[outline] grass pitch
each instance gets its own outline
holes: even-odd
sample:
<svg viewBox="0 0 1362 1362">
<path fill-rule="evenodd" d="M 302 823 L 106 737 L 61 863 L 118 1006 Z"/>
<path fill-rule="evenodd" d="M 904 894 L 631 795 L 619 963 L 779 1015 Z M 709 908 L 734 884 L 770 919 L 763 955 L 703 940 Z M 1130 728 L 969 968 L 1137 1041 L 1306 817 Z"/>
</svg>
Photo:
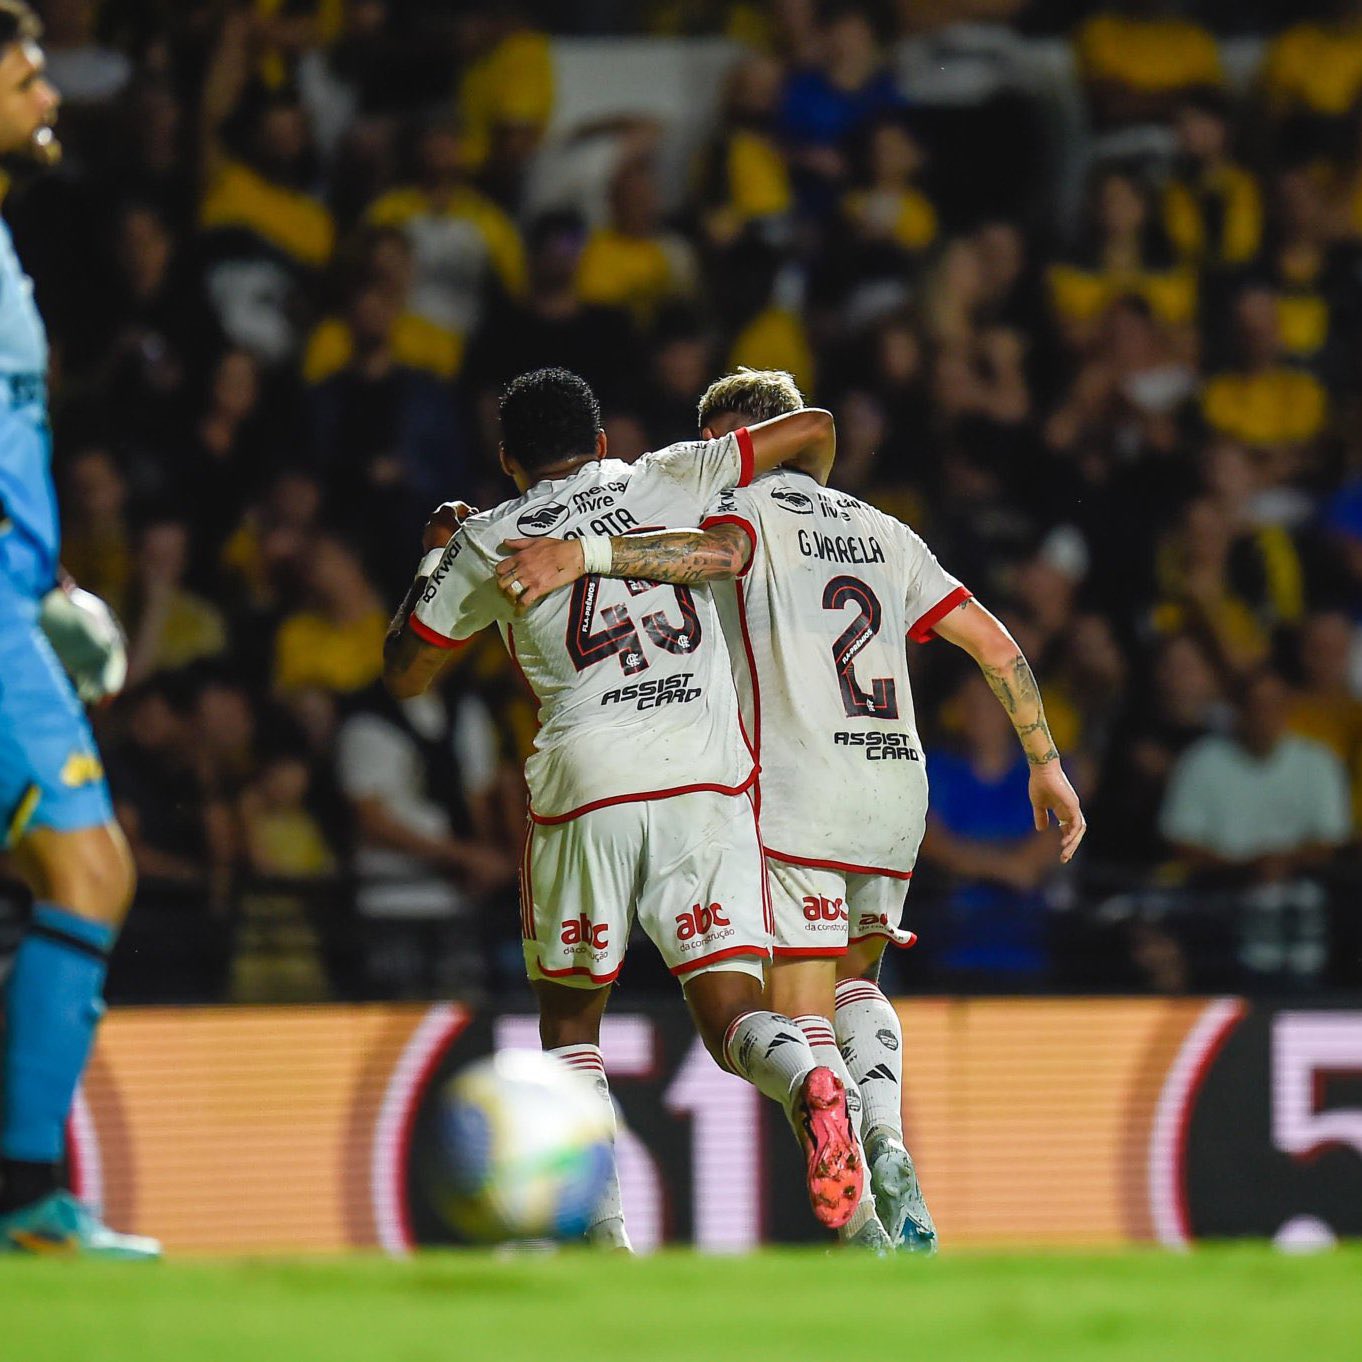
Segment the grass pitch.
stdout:
<svg viewBox="0 0 1362 1362">
<path fill-rule="evenodd" d="M 1292 1259 L 1260 1247 L 1206 1249 L 1184 1257 L 1154 1252 L 1103 1255 L 971 1256 L 881 1261 L 815 1250 L 771 1251 L 740 1260 L 671 1253 L 643 1261 L 579 1253 L 511 1258 L 469 1253 L 426 1255 L 405 1263 L 374 1259 L 166 1263 L 147 1267 L 0 1259 L 0 1357 L 6 1362 L 329 1362 L 523 1362 L 787 1362 L 919 1358 L 926 1362 L 1091 1362 L 1351 1361 L 1362 1354 L 1362 1248 Z"/>
</svg>

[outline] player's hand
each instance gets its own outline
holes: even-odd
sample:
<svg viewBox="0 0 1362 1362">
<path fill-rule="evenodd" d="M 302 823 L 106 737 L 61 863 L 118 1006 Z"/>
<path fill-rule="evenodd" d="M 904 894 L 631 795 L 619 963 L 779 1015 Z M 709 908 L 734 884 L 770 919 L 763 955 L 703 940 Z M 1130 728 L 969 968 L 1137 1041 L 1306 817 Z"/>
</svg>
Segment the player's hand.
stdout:
<svg viewBox="0 0 1362 1362">
<path fill-rule="evenodd" d="M 446 546 L 465 519 L 477 513 L 478 509 L 458 500 L 443 503 L 434 510 L 424 528 L 422 543 L 423 552 Z"/>
<path fill-rule="evenodd" d="M 41 603 L 40 624 L 83 704 L 94 704 L 117 695 L 125 683 L 128 665 L 126 640 L 122 629 L 111 608 L 100 598 L 68 581 L 47 594 Z"/>
<path fill-rule="evenodd" d="M 548 537 L 506 540 L 500 548 L 510 555 L 499 562 L 496 568 L 498 586 L 518 610 L 527 609 L 545 596 L 576 581 L 584 572 L 583 550 L 580 541 Z"/>
<path fill-rule="evenodd" d="M 1049 824 L 1049 815 L 1053 813 L 1061 831 L 1061 861 L 1066 863 L 1071 860 L 1086 831 L 1086 823 L 1077 794 L 1057 759 L 1032 768 L 1029 783 L 1029 794 L 1037 830 L 1044 831 Z"/>
</svg>

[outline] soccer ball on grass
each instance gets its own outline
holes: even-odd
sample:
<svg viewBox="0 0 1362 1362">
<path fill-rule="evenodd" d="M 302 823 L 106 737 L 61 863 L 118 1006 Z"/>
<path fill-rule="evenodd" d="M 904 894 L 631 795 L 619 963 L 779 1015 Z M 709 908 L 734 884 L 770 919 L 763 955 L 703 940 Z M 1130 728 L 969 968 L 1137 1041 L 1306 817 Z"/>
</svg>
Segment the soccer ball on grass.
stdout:
<svg viewBox="0 0 1362 1362">
<path fill-rule="evenodd" d="M 437 1115 L 437 1151 L 428 1168 L 429 1192 L 438 1211 L 462 1237 L 482 1243 L 541 1238 L 568 1239 L 582 1236 L 604 1189 L 611 1160 L 609 1123 L 591 1081 L 549 1054 L 506 1050 L 472 1064 L 453 1077 L 440 1094 Z"/>
</svg>

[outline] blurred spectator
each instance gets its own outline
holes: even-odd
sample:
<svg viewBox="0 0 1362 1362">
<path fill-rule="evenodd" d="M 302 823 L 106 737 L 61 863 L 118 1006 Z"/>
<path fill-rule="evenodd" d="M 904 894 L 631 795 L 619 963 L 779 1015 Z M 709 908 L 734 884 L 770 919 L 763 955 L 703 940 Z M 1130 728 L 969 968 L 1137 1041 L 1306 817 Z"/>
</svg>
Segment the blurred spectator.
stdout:
<svg viewBox="0 0 1362 1362">
<path fill-rule="evenodd" d="M 356 551 L 335 535 L 320 534 L 309 544 L 302 556 L 301 567 L 306 605 L 283 619 L 276 637 L 273 684 L 283 694 L 314 689 L 346 694 L 362 690 L 377 680 L 382 668 L 382 646 L 389 619 Z"/>
<path fill-rule="evenodd" d="M 928 757 L 932 794 L 921 858 L 951 875 L 953 883 L 942 909 L 943 917 L 924 930 L 924 942 L 946 985 L 988 977 L 1015 987 L 1043 980 L 1049 961 L 1045 901 L 1041 890 L 1054 865 L 1054 835 L 1035 831 L 1028 793 L 1029 767 L 1008 718 L 980 674 L 971 671 L 952 694 L 952 727 L 960 741 L 960 752 L 935 752 Z"/>
<path fill-rule="evenodd" d="M 429 509 L 466 481 L 467 464 L 460 423 L 450 388 L 423 370 L 403 366 L 397 359 L 394 340 L 400 314 L 392 293 L 370 282 L 357 290 L 347 314 L 352 353 L 349 363 L 313 388 L 308 405 L 312 449 L 336 519 L 353 521 L 353 530 L 366 544 L 386 554 L 394 543 L 414 542 Z M 393 566 L 405 580 L 408 568 Z"/>
<path fill-rule="evenodd" d="M 1164 219 L 1169 238 L 1182 256 L 1211 268 L 1246 264 L 1257 256 L 1263 235 L 1263 208 L 1261 192 L 1253 175 L 1232 159 L 1229 108 L 1219 90 L 1190 92 L 1178 105 L 1175 122 L 1178 140 L 1178 164 L 1163 190 Z"/>
<path fill-rule="evenodd" d="M 63 478 L 61 555 L 63 566 L 78 584 L 111 602 L 124 602 L 132 570 L 132 546 L 127 520 L 128 485 L 109 450 L 94 445 L 78 451 L 67 461 Z"/>
<path fill-rule="evenodd" d="M 338 735 L 336 757 L 340 786 L 350 802 L 357 831 L 355 869 L 359 877 L 357 904 L 370 943 L 366 953 L 371 997 L 416 997 L 469 992 L 481 978 L 481 940 L 475 913 L 478 898 L 511 883 L 514 862 L 495 841 L 497 773 L 496 742 L 486 710 L 472 696 L 454 700 L 438 689 L 414 699 L 395 701 L 378 687 L 365 695 Z"/>
<path fill-rule="evenodd" d="M 1293 461 L 1302 446 L 1320 434 L 1328 414 L 1328 396 L 1322 384 L 1311 374 L 1288 363 L 1281 335 L 1278 295 L 1268 288 L 1253 286 L 1241 292 L 1234 309 L 1238 357 L 1238 364 L 1206 381 L 1202 400 L 1205 419 L 1213 429 L 1247 445 L 1273 451 L 1283 460 Z"/>
<path fill-rule="evenodd" d="M 204 190 L 199 211 L 203 245 L 209 261 L 206 276 L 209 293 L 224 329 L 232 341 L 272 364 L 293 358 L 302 343 L 297 324 L 303 298 L 334 249 L 335 226 L 330 212 L 312 192 L 313 156 L 307 119 L 296 98 L 283 91 L 255 100 L 241 111 L 237 107 L 250 75 L 250 17 L 238 11 L 226 18 L 202 91 Z M 242 126 L 232 129 L 229 143 L 226 123 L 235 116 Z"/>
<path fill-rule="evenodd" d="M 639 325 L 648 325 L 663 302 L 692 295 L 697 285 L 695 253 L 683 237 L 664 228 L 661 202 L 653 166 L 644 158 L 629 160 L 617 170 L 609 188 L 610 215 L 608 224 L 591 231 L 578 262 L 576 286 L 582 301 L 602 306 L 628 308 Z"/>
<path fill-rule="evenodd" d="M 234 1002 L 298 1002 L 326 1000 L 329 992 L 322 960 L 321 943 L 311 917 L 328 911 L 317 899 L 318 891 L 331 889 L 338 862 L 322 827 L 309 806 L 311 775 L 306 761 L 296 754 L 280 753 L 270 758 L 241 795 L 239 805 L 246 870 L 253 876 L 274 882 L 269 888 L 243 894 L 229 993 Z"/>
<path fill-rule="evenodd" d="M 404 233 L 396 227 L 376 227 L 363 231 L 353 253 L 358 257 L 359 287 L 374 287 L 390 298 L 398 313 L 389 338 L 394 359 L 404 367 L 424 371 L 438 379 L 450 379 L 457 374 L 464 358 L 464 336 L 441 328 L 410 306 L 414 280 L 414 263 L 411 245 Z M 356 336 L 350 321 L 345 315 L 324 316 L 310 335 L 303 363 L 303 378 L 310 383 L 320 383 L 350 364 L 355 356 Z"/>
<path fill-rule="evenodd" d="M 549 38 L 530 24 L 525 6 L 514 0 L 482 0 L 464 8 L 460 24 L 465 70 L 458 91 L 458 107 L 466 130 L 468 163 L 493 189 L 494 195 L 507 203 L 514 203 L 524 170 L 535 150 L 553 112 L 554 80 Z"/>
<path fill-rule="evenodd" d="M 1241 967 L 1250 975 L 1299 983 L 1317 980 L 1328 960 L 1327 899 L 1318 879 L 1348 838 L 1351 824 L 1346 771 L 1337 757 L 1321 744 L 1287 734 L 1290 693 L 1281 677 L 1261 671 L 1244 686 L 1234 736 L 1209 735 L 1190 746 L 1174 766 L 1160 817 L 1160 829 L 1195 884 L 1238 892 L 1221 907 L 1232 914 L 1231 930 Z"/>
<path fill-rule="evenodd" d="M 775 244 L 788 238 L 794 196 L 789 167 L 776 133 L 775 116 L 780 103 L 783 67 L 769 56 L 751 54 L 731 67 L 726 82 L 720 131 L 706 158 L 702 226 L 710 246 L 722 251 L 748 232 Z"/>
<path fill-rule="evenodd" d="M 1110 168 L 1099 173 L 1092 182 L 1083 232 L 1070 258 L 1051 265 L 1048 279 L 1051 305 L 1065 338 L 1078 347 L 1091 340 L 1107 307 L 1118 298 L 1132 294 L 1143 298 L 1155 316 L 1170 326 L 1185 326 L 1193 320 L 1197 295 L 1197 277 L 1188 269 L 1179 267 L 1157 217 L 1147 188 L 1133 172 Z"/>
<path fill-rule="evenodd" d="M 185 520 L 156 515 L 145 522 L 139 531 L 126 596 L 116 603 L 128 636 L 128 679 L 132 685 L 160 671 L 179 669 L 195 661 L 223 654 L 229 641 L 222 611 L 205 598 L 187 589 L 184 584 L 190 563 L 191 531 Z"/>
<path fill-rule="evenodd" d="M 1283 679 L 1270 672 L 1259 672 L 1244 685 L 1234 736 L 1207 735 L 1186 751 L 1174 767 L 1160 818 L 1161 831 L 1190 872 L 1224 883 L 1239 884 L 1279 881 L 1320 868 L 1349 837 L 1351 818 L 1346 774 L 1341 760 L 1319 743 L 1289 734 L 1290 693 Z"/>
<path fill-rule="evenodd" d="M 403 232 L 411 246 L 414 262 L 414 280 L 406 306 L 441 330 L 464 339 L 476 330 L 486 308 L 498 293 L 519 298 L 526 288 L 524 249 L 516 225 L 499 206 L 473 187 L 474 156 L 465 130 L 448 123 L 438 123 L 425 129 L 419 141 L 417 182 L 385 193 L 368 209 L 367 220 L 372 226 L 394 226 Z"/>
<path fill-rule="evenodd" d="M 831 192 L 849 177 L 848 140 L 874 116 L 903 102 L 880 49 L 878 34 L 868 5 L 838 0 L 823 7 L 815 65 L 793 72 L 787 80 L 780 113 L 780 130 L 790 149 L 791 162 L 803 180 L 811 207 L 831 206 Z"/>
<path fill-rule="evenodd" d="M 1170 452 L 1178 447 L 1185 408 L 1196 393 L 1197 371 L 1179 354 L 1167 327 L 1160 324 L 1143 298 L 1129 295 L 1114 302 L 1106 312 L 1090 355 L 1084 360 L 1065 399 L 1053 409 L 1045 426 L 1046 441 L 1060 453 L 1098 450 L 1127 460 L 1148 451 Z"/>
<path fill-rule="evenodd" d="M 1174 763 L 1191 744 L 1228 722 L 1221 684 L 1206 651 L 1192 634 L 1174 633 L 1160 641 L 1153 665 L 1142 686 L 1127 699 L 1127 711 L 1112 733 L 1102 778 L 1094 797 L 1090 814 L 1089 854 L 1103 861 L 1134 868 L 1162 858 L 1166 849 L 1157 824 L 1167 782 Z"/>
<path fill-rule="evenodd" d="M 867 130 L 863 185 L 848 192 L 842 200 L 842 213 L 860 246 L 872 249 L 879 244 L 891 245 L 908 258 L 918 255 L 932 245 L 939 225 L 933 204 L 917 184 L 925 165 L 925 152 L 902 120 L 896 117 L 881 117 Z"/>
<path fill-rule="evenodd" d="M 1345 765 L 1351 780 L 1354 830 L 1362 826 L 1362 701 L 1349 685 L 1355 630 L 1349 618 L 1341 612 L 1332 611 L 1310 615 L 1301 626 L 1298 651 L 1301 680 L 1290 709 L 1289 730 L 1297 736 L 1311 739 L 1332 751 Z"/>
<path fill-rule="evenodd" d="M 567 355 L 605 404 L 629 390 L 630 359 L 636 339 L 627 312 L 588 304 L 578 295 L 575 280 L 587 230 L 579 215 L 566 210 L 541 215 L 529 228 L 529 289 L 526 297 L 494 307 L 477 341 L 467 378 L 472 389 L 481 397 L 493 397 L 519 372 L 560 362 Z"/>
<path fill-rule="evenodd" d="M 1172 0 L 1117 0 L 1086 21 L 1073 36 L 1080 68 L 1096 123 L 1102 127 L 1164 120 L 1169 116 L 1179 95 L 1195 87 L 1218 86 L 1223 78 L 1216 38 L 1207 29 L 1180 15 Z"/>
<path fill-rule="evenodd" d="M 132 74 L 132 65 L 123 53 L 101 45 L 96 36 L 97 0 L 45 0 L 42 9 L 44 28 L 43 45 L 47 58 L 47 74 L 61 95 L 69 117 L 74 107 L 108 104 L 127 86 Z"/>
</svg>

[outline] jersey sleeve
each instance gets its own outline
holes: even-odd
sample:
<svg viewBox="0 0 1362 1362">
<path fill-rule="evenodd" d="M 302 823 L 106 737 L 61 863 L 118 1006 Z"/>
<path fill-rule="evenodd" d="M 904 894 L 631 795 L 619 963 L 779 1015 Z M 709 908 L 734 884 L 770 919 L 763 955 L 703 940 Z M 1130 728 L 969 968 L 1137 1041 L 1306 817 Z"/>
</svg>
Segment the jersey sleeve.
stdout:
<svg viewBox="0 0 1362 1362">
<path fill-rule="evenodd" d="M 751 553 L 739 577 L 745 577 L 750 569 L 759 543 L 759 511 L 752 493 L 742 488 L 728 488 L 711 501 L 701 521 L 701 528 L 706 530 L 722 525 L 735 525 L 745 532 L 749 540 Z"/>
<path fill-rule="evenodd" d="M 450 540 L 443 556 L 430 576 L 423 594 L 408 618 L 410 627 L 424 642 L 443 648 L 453 648 L 466 641 L 483 628 L 503 618 L 505 597 L 496 586 L 493 561 L 464 525 Z"/>
<path fill-rule="evenodd" d="M 909 622 L 908 637 L 920 643 L 929 641 L 933 636 L 936 624 L 964 601 L 971 598 L 972 593 L 942 567 L 924 541 L 906 525 L 901 528 L 906 538 L 906 560 L 907 572 L 905 617 Z"/>
<path fill-rule="evenodd" d="M 668 478 L 691 493 L 703 505 L 707 505 L 723 491 L 735 487 L 745 487 L 751 482 L 754 472 L 752 438 L 745 427 L 717 439 L 681 442 L 643 456 L 639 464 L 655 475 Z"/>
</svg>

